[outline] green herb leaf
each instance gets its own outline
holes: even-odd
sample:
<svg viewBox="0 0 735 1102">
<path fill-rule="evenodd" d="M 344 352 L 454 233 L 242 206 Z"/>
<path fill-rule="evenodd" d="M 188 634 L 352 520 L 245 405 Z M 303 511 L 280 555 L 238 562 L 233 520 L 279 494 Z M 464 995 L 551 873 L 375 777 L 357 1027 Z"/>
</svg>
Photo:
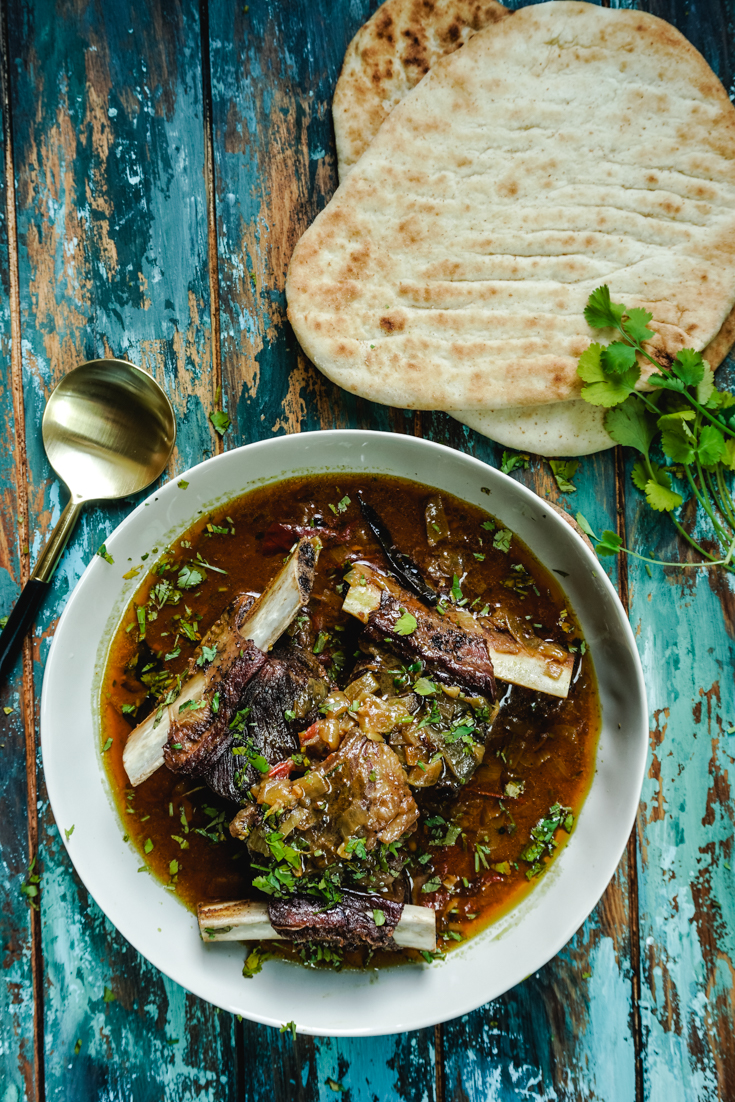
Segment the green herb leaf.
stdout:
<svg viewBox="0 0 735 1102">
<path fill-rule="evenodd" d="M 258 946 L 250 951 L 244 962 L 243 975 L 246 978 L 252 978 L 257 974 L 261 972 L 263 964 L 271 955 Z"/>
<path fill-rule="evenodd" d="M 576 492 L 576 488 L 571 481 L 578 469 L 580 460 L 576 459 L 563 460 L 557 459 L 549 459 L 549 464 L 554 475 L 557 484 L 560 491 L 565 493 Z"/>
<path fill-rule="evenodd" d="M 393 630 L 396 635 L 405 636 L 411 635 L 416 630 L 417 624 L 416 618 L 411 614 L 405 611 L 398 619 L 395 624 Z"/>
<path fill-rule="evenodd" d="M 616 533 L 609 530 L 604 530 L 595 550 L 599 556 L 608 556 L 618 554 L 623 542 L 621 537 Z"/>
<path fill-rule="evenodd" d="M 113 739 L 109 736 L 102 748 L 103 753 L 109 750 L 113 744 Z"/>
<path fill-rule="evenodd" d="M 585 534 L 592 539 L 596 538 L 595 534 L 585 516 L 580 511 L 576 515 L 576 522 Z"/>
<path fill-rule="evenodd" d="M 179 573 L 177 581 L 178 586 L 182 589 L 193 589 L 202 583 L 205 579 L 204 574 L 191 565 L 185 565 Z"/>
<path fill-rule="evenodd" d="M 611 303 L 609 287 L 605 284 L 591 293 L 584 311 L 585 320 L 591 328 L 603 328 L 619 326 L 626 311 L 625 305 Z"/>
<path fill-rule="evenodd" d="M 516 469 L 528 469 L 530 462 L 530 455 L 526 453 L 522 453 L 505 450 L 502 454 L 501 465 L 500 469 L 502 473 L 509 474 Z"/>
<path fill-rule="evenodd" d="M 431 893 L 440 889 L 442 885 L 439 876 L 435 876 L 428 880 L 421 888 L 422 893 Z"/>
<path fill-rule="evenodd" d="M 671 366 L 671 372 L 687 386 L 697 386 L 703 381 L 705 373 L 705 365 L 701 354 L 691 349 L 682 349 L 676 356 Z"/>
<path fill-rule="evenodd" d="M 427 678 L 423 677 L 419 677 L 412 687 L 414 692 L 423 697 L 429 696 L 437 693 L 438 691 L 437 686 Z"/>
<path fill-rule="evenodd" d="M 144 844 L 144 850 L 145 854 L 149 854 L 154 848 L 154 844 L 151 838 L 148 838 Z"/>
<path fill-rule="evenodd" d="M 196 661 L 197 666 L 201 667 L 206 663 L 208 664 L 214 661 L 217 653 L 217 646 L 210 646 L 204 645 L 201 652 Z"/>
<path fill-rule="evenodd" d="M 637 363 L 635 349 L 622 341 L 616 341 L 609 344 L 601 353 L 601 362 L 604 373 L 607 378 L 611 376 L 624 377 Z"/>
<path fill-rule="evenodd" d="M 292 1036 L 292 1040 L 295 1041 L 297 1032 L 297 1027 L 295 1021 L 292 1020 L 280 1026 L 279 1032 L 283 1034 L 284 1033 L 290 1032 Z"/>
<path fill-rule="evenodd" d="M 606 382 L 606 377 L 603 370 L 601 358 L 604 346 L 596 343 L 592 343 L 579 358 L 577 368 L 577 375 L 585 382 L 592 384 Z"/>
<path fill-rule="evenodd" d="M 703 359 L 703 375 L 701 380 L 696 387 L 696 400 L 702 405 L 707 405 L 715 392 L 714 377 L 714 373 L 709 363 Z"/>
<path fill-rule="evenodd" d="M 181 479 L 177 483 L 178 488 L 184 489 L 184 490 L 188 488 L 189 484 L 189 482 L 185 480 Z"/>
<path fill-rule="evenodd" d="M 116 1001 L 116 996 L 112 990 L 112 989 L 107 986 L 104 987 L 103 1000 L 105 1004 L 110 1003 Z"/>
<path fill-rule="evenodd" d="M 386 918 L 384 911 L 377 909 L 373 909 L 372 913 L 374 921 L 376 927 L 380 927 L 385 924 Z"/>
<path fill-rule="evenodd" d="M 320 631 L 315 642 L 313 649 L 313 654 L 318 655 L 322 653 L 329 638 L 328 632 Z"/>
<path fill-rule="evenodd" d="M 325 1081 L 326 1085 L 329 1086 L 332 1091 L 337 1092 L 345 1092 L 346 1088 L 340 1083 L 336 1081 L 329 1076 Z"/>
<path fill-rule="evenodd" d="M 504 553 L 508 553 L 510 549 L 512 538 L 512 532 L 508 529 L 499 529 L 496 533 L 493 540 L 493 547 L 498 550 Z"/>
<path fill-rule="evenodd" d="M 627 311 L 627 315 L 622 322 L 622 326 L 626 334 L 636 343 L 641 344 L 653 337 L 654 333 L 647 327 L 649 322 L 653 319 L 653 315 L 647 311 L 641 308 L 633 308 Z"/>
<path fill-rule="evenodd" d="M 708 468 L 714 467 L 726 455 L 724 436 L 714 425 L 706 425 L 701 429 L 697 451 L 697 456 L 702 466 Z"/>
<path fill-rule="evenodd" d="M 630 396 L 621 405 L 609 410 L 605 416 L 605 429 L 618 444 L 633 447 L 647 456 L 656 432 L 656 422 L 645 406 L 644 402 L 637 396 Z"/>
<path fill-rule="evenodd" d="M 694 435 L 688 425 L 686 420 L 691 412 L 693 420 L 695 416 L 694 411 L 681 411 L 679 414 L 672 414 L 659 418 L 658 425 L 662 431 L 661 440 L 661 445 L 665 455 L 677 463 L 690 464 L 695 458 Z"/>
<path fill-rule="evenodd" d="M 96 554 L 110 564 L 114 564 L 114 559 L 111 554 L 109 554 L 104 543 L 97 550 Z"/>
<path fill-rule="evenodd" d="M 221 436 L 223 436 L 231 426 L 231 420 L 226 412 L 219 410 L 210 413 L 210 420 L 216 432 Z"/>
<path fill-rule="evenodd" d="M 660 512 L 673 510 L 682 504 L 683 499 L 681 495 L 671 489 L 667 476 L 662 470 L 656 480 L 650 479 L 646 484 L 644 492 L 648 503 L 653 509 Z"/>
<path fill-rule="evenodd" d="M 645 488 L 648 481 L 648 473 L 644 461 L 640 460 L 634 464 L 631 473 L 631 478 L 634 484 L 640 491 L 645 493 Z"/>
<path fill-rule="evenodd" d="M 663 389 L 673 391 L 679 393 L 684 393 L 686 386 L 678 377 L 654 373 L 648 379 L 649 385 L 658 389 Z"/>
</svg>

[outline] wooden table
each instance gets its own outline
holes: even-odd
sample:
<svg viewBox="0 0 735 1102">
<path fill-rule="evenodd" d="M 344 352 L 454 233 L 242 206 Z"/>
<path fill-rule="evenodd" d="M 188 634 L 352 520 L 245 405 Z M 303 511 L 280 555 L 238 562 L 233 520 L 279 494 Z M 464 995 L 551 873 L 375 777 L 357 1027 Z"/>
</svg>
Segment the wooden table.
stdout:
<svg viewBox="0 0 735 1102">
<path fill-rule="evenodd" d="M 639 641 L 650 699 L 651 751 L 638 822 L 616 876 L 589 920 L 558 957 L 502 998 L 465 1018 L 419 1033 L 364 1040 L 296 1038 L 222 1014 L 164 978 L 119 936 L 91 900 L 70 865 L 48 804 L 38 749 L 38 703 L 46 654 L 61 608 L 100 543 L 132 506 L 88 510 L 62 562 L 49 600 L 10 685 L 2 687 L 0 850 L 5 888 L 0 909 L 0 1098 L 5 1102 L 36 1099 L 207 1102 L 329 1099 L 476 1102 L 517 1099 L 621 1102 L 735 1099 L 733 825 L 730 773 L 735 752 L 732 658 L 735 606 L 732 583 L 720 574 L 643 568 L 636 560 L 608 561 Z M 131 358 L 164 384 L 176 408 L 179 435 L 169 477 L 221 450 L 274 434 L 350 425 L 428 436 L 498 465 L 501 450 L 440 413 L 416 413 L 373 406 L 330 386 L 303 357 L 285 320 L 284 280 L 293 244 L 332 194 L 336 178 L 330 102 L 346 44 L 377 4 L 368 0 L 181 0 L 4 0 L 2 78 L 4 172 L 0 200 L 2 420 L 1 598 L 7 612 L 63 505 L 65 492 L 50 472 L 40 440 L 40 422 L 46 397 L 59 378 L 82 360 L 110 354 Z M 618 449 L 582 461 L 575 494 L 561 498 L 543 460 L 515 476 L 570 508 L 582 510 L 596 528 L 615 527 L 636 547 L 669 559 L 681 553 L 667 525 L 644 510 L 628 476 L 629 456 Z M 706 56 L 729 89 L 733 85 L 734 0 L 654 2 L 647 8 L 673 21 Z M 233 421 L 223 440 L 214 433 L 207 415 L 222 404 Z M 33 860 L 41 882 L 36 900 L 23 891 Z"/>
</svg>

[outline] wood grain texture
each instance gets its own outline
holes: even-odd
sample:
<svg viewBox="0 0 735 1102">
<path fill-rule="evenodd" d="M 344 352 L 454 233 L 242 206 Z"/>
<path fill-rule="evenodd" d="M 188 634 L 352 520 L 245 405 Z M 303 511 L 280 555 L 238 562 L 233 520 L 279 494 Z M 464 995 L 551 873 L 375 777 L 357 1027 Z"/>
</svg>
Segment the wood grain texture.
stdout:
<svg viewBox="0 0 735 1102">
<path fill-rule="evenodd" d="M 506 1102 L 527 1095 L 544 1102 L 602 1098 L 607 1102 L 633 1102 L 636 1076 L 631 948 L 630 872 L 627 853 L 599 905 L 563 951 L 536 974 L 491 1004 L 442 1027 L 444 1096 L 447 1102 Z M 512 476 L 572 513 L 582 511 L 596 530 L 615 525 L 616 493 L 614 452 L 585 458 L 575 479 L 577 492 L 561 496 L 547 463 L 534 457 L 528 470 Z M 493 465 L 501 465 L 502 450 L 444 415 L 422 414 L 423 434 L 468 452 Z M 617 579 L 616 562 L 608 560 L 600 566 Z"/>
<path fill-rule="evenodd" d="M 198 9 L 194 3 L 81 3 L 15 3 L 9 13 L 20 267 L 29 494 L 35 529 L 31 552 L 34 559 L 51 524 L 57 519 L 65 495 L 46 463 L 40 439 L 40 418 L 47 393 L 62 374 L 84 359 L 107 354 L 127 356 L 149 370 L 166 387 L 176 407 L 179 435 L 172 473 L 212 453 L 216 444 L 207 417 L 215 398 L 210 345 L 207 217 Z M 104 919 L 72 871 L 40 786 L 42 948 L 44 961 L 45 1091 L 46 1099 L 150 1099 L 167 1098 L 234 1099 L 237 1085 L 229 1070 L 235 1063 L 236 1023 L 167 981 L 132 950 Z M 72 587 L 108 531 L 129 511 L 130 503 L 88 510 L 66 553 L 34 638 L 37 688 L 55 619 Z"/>
<path fill-rule="evenodd" d="M 644 1095 L 653 1102 L 708 1102 L 735 1097 L 735 1051 L 732 1038 L 735 1015 L 735 916 L 733 862 L 733 797 L 729 778 L 735 759 L 735 742 L 727 731 L 735 726 L 735 696 L 733 680 L 735 587 L 731 576 L 705 571 L 687 574 L 654 568 L 650 578 L 641 564 L 630 563 L 630 614 L 646 673 L 651 721 L 651 749 L 638 823 L 640 844 L 638 866 L 642 976 L 641 1010 Z M 672 21 L 700 50 L 732 95 L 735 60 L 735 5 L 729 0 L 690 3 L 653 1 L 636 5 Z M 640 495 L 626 483 L 627 521 L 632 546 L 666 560 L 684 555 L 665 525 L 641 505 Z M 735 382 L 735 362 L 731 357 L 717 375 L 731 390 Z"/>
<path fill-rule="evenodd" d="M 428 436 L 499 466 L 503 450 L 442 414 L 414 414 L 370 405 L 331 386 L 301 355 L 285 318 L 284 280 L 292 245 L 335 189 L 336 171 L 329 105 L 346 44 L 377 5 L 376 0 L 308 0 L 200 1 L 191 1 L 10 0 L 7 14 L 17 219 L 25 423 L 15 425 L 10 366 L 11 306 L 5 191 L 0 187 L 0 412 L 9 431 L 0 443 L 0 598 L 7 606 L 17 592 L 22 570 L 17 443 L 24 427 L 28 441 L 27 489 L 34 532 L 26 562 L 34 560 L 65 496 L 46 464 L 38 430 L 45 399 L 58 378 L 81 360 L 104 354 L 127 355 L 161 380 L 175 404 L 180 436 L 172 473 L 221 448 L 206 419 L 218 397 L 220 357 L 224 403 L 234 421 L 224 447 L 280 433 L 338 426 L 379 428 Z M 729 776 L 735 759 L 733 661 L 735 602 L 730 580 L 604 563 L 630 604 L 651 698 L 651 753 L 637 835 L 596 911 L 556 959 L 496 1002 L 438 1029 L 368 1040 L 296 1038 L 218 1013 L 159 975 L 111 928 L 75 877 L 50 814 L 39 770 L 42 896 L 35 948 L 44 964 L 41 1005 L 33 1007 L 33 924 L 20 892 L 28 861 L 26 821 L 36 824 L 25 798 L 25 756 L 19 680 L 3 690 L 2 749 L 0 852 L 6 892 L 0 915 L 4 967 L 0 989 L 0 1098 L 78 1099 L 313 1102 L 342 1096 L 355 1102 L 508 1102 L 512 1099 L 695 1102 L 735 1098 L 734 1003 L 733 801 Z M 541 494 L 587 516 L 596 530 L 620 524 L 635 548 L 675 558 L 679 550 L 664 524 L 642 508 L 625 463 L 616 483 L 616 457 L 610 453 L 583 460 L 573 496 L 560 497 L 547 465 L 537 460 L 515 476 Z M 647 8 L 679 25 L 731 88 L 735 58 L 735 0 L 650 0 Z M 69 548 L 33 640 L 35 696 L 56 618 L 85 564 L 130 505 L 90 510 Z M 43 1013 L 43 1052 L 34 1069 L 33 1025 L 36 1008 Z M 221 357 L 213 343 L 212 300 L 220 302 Z M 34 722 L 25 726 L 33 750 Z"/>
<path fill-rule="evenodd" d="M 4 890 L 0 916 L 0 945 L 2 949 L 2 970 L 0 982 L 0 1080 L 8 1097 L 28 1102 L 35 1097 L 37 1083 L 34 1053 L 33 912 L 20 888 L 27 882 L 29 859 L 27 784 L 22 669 L 22 658 L 6 684 L 0 686 L 0 750 L 4 767 L 0 773 L 0 874 Z M 0 131 L 0 370 L 0 417 L 6 429 L 0 438 L 0 612 L 6 616 L 19 594 L 22 583 L 21 559 L 26 536 L 21 520 L 20 484 L 23 470 L 19 461 L 17 408 L 21 390 L 13 382 L 20 383 L 19 317 L 12 314 L 17 305 L 17 247 L 11 251 L 9 238 L 14 239 L 12 158 L 7 55 L 5 48 L 5 13 L 0 6 L 0 110 L 3 116 Z"/>
</svg>

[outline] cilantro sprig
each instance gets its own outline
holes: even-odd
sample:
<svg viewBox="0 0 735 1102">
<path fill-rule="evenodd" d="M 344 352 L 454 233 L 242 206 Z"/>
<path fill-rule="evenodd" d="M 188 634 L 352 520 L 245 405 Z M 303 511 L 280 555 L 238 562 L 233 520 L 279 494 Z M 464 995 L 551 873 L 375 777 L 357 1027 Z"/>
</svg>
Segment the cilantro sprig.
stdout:
<svg viewBox="0 0 735 1102">
<path fill-rule="evenodd" d="M 653 511 L 667 513 L 678 532 L 706 561 L 691 563 L 667 563 L 631 552 L 616 533 L 605 531 L 598 537 L 582 515 L 576 516 L 579 524 L 596 544 L 601 557 L 623 551 L 648 563 L 686 568 L 719 566 L 735 570 L 735 506 L 731 491 L 731 477 L 735 464 L 735 394 L 716 389 L 712 368 L 698 351 L 682 348 L 668 366 L 653 357 L 644 345 L 656 334 L 648 327 L 654 316 L 646 310 L 612 302 L 607 285 L 596 289 L 588 299 L 584 317 L 593 329 L 615 329 L 620 337 L 606 345 L 592 343 L 579 359 L 577 373 L 586 384 L 580 394 L 588 403 L 606 408 L 605 428 L 615 442 L 635 449 L 640 455 L 630 475 Z M 708 521 L 707 547 L 686 530 L 676 513 L 688 500 L 701 507 Z M 646 393 L 636 389 L 641 376 L 641 358 L 657 368 L 646 381 L 657 393 Z"/>
</svg>

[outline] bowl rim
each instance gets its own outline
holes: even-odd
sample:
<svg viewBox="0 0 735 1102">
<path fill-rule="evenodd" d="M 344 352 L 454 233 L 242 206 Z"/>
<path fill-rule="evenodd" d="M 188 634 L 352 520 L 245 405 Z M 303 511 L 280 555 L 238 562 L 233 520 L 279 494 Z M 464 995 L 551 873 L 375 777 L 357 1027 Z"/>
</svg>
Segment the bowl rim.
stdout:
<svg viewBox="0 0 735 1102">
<path fill-rule="evenodd" d="M 540 496 L 487 463 L 455 448 L 419 437 L 373 430 L 331 429 L 274 437 L 246 444 L 198 463 L 153 491 L 106 537 L 106 546 L 111 553 L 137 525 L 145 509 L 172 494 L 183 480 L 189 482 L 226 462 L 274 448 L 301 450 L 305 441 L 317 438 L 319 445 L 363 440 L 368 445 L 389 441 L 413 451 L 467 464 L 494 479 L 523 505 L 546 509 L 551 526 L 562 525 L 564 534 L 571 540 L 577 554 L 608 598 L 634 672 L 634 684 L 626 683 L 626 696 L 635 698 L 641 724 L 635 735 L 635 767 L 631 776 L 626 807 L 616 835 L 622 839 L 614 865 L 608 859 L 601 888 L 584 903 L 584 915 L 573 917 L 556 937 L 534 956 L 526 975 L 535 972 L 555 956 L 590 916 L 615 873 L 635 821 L 643 782 L 648 748 L 648 710 L 643 672 L 630 623 L 616 590 L 581 535 Z M 57 672 L 61 663 L 68 627 L 78 610 L 93 577 L 103 564 L 94 557 L 78 580 L 59 619 L 46 662 L 40 706 L 40 743 L 49 799 L 59 833 L 77 874 L 104 914 L 133 946 L 165 975 L 208 1002 L 263 1024 L 280 1025 L 278 1018 L 220 1000 L 185 979 L 174 968 L 161 964 L 161 955 L 140 944 L 144 939 L 129 931 L 129 922 L 122 922 L 90 872 L 88 862 L 81 860 L 75 842 L 62 831 L 60 814 L 64 801 L 54 769 L 53 732 L 59 713 L 54 701 L 59 691 Z M 297 1031 L 318 1036 L 360 1036 L 383 1035 L 428 1027 L 472 1011 L 522 981 L 522 975 L 512 983 L 481 998 L 473 995 L 454 1003 L 448 1013 L 429 1009 L 403 1023 L 326 1028 L 299 1022 Z M 327 473 L 335 468 L 303 463 L 258 479 L 238 492 L 228 492 L 218 499 L 210 497 L 195 502 L 208 510 L 248 492 L 251 488 L 295 477 L 308 468 L 314 475 Z M 339 473 L 385 474 L 433 485 L 403 471 L 377 470 L 377 459 L 363 466 L 348 461 Z M 144 576 L 143 571 L 134 584 L 117 597 L 117 622 Z M 101 650 L 105 665 L 112 635 L 94 642 L 98 663 Z M 524 898 L 538 901 L 546 892 L 546 886 L 541 882 Z M 530 540 L 519 536 L 548 571 L 549 569 Z M 104 785 L 107 780 L 99 749 L 96 756 Z M 196 514 L 186 523 L 174 525 L 180 534 L 194 521 Z M 552 867 L 556 870 L 571 845 L 571 840 Z M 467 946 L 476 945 L 488 930 L 467 942 Z M 458 951 L 454 949 L 443 966 L 450 966 Z M 407 973 L 412 969 L 406 966 L 387 971 Z M 524 906 L 524 901 L 508 912 L 512 915 Z M 339 975 L 362 975 L 349 969 Z M 314 976 L 314 972 L 299 967 L 299 972 Z M 486 509 L 491 512 L 493 499 L 489 497 Z M 571 602 L 579 619 L 581 609 Z M 565 579 L 561 579 L 561 589 L 566 593 Z M 165 895 L 163 884 L 154 881 Z M 595 784 L 594 776 L 586 802 Z M 119 822 L 117 808 L 113 812 Z"/>
</svg>

